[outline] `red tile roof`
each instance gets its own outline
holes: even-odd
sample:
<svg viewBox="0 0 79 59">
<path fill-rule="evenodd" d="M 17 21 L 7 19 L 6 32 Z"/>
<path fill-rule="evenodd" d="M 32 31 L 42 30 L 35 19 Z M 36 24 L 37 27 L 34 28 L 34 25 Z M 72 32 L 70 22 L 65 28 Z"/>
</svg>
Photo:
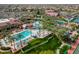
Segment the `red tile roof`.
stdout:
<svg viewBox="0 0 79 59">
<path fill-rule="evenodd" d="M 3 28 L 9 24 L 12 25 L 13 24 L 17 25 L 16 24 L 20 25 L 21 23 L 19 20 L 13 19 L 12 18 L 8 20 L 11 20 L 8 22 L 0 23 L 0 29 Z"/>
</svg>

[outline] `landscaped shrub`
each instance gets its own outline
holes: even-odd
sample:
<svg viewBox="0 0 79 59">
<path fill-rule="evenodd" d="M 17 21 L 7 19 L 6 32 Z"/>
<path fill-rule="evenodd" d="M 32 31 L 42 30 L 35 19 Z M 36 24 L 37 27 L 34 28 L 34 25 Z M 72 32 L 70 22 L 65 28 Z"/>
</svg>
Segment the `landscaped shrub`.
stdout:
<svg viewBox="0 0 79 59">
<path fill-rule="evenodd" d="M 60 50 L 60 54 L 66 54 L 68 50 L 70 47 L 68 45 L 64 45 Z"/>
<path fill-rule="evenodd" d="M 9 47 L 1 47 L 2 50 L 9 50 L 11 48 Z"/>
</svg>

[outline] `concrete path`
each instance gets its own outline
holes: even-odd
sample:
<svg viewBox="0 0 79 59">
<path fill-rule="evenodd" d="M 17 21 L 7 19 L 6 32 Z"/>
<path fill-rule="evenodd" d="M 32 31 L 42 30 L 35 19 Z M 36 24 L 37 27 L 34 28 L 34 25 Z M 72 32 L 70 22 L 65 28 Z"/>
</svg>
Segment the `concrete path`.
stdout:
<svg viewBox="0 0 79 59">
<path fill-rule="evenodd" d="M 51 37 L 49 37 L 48 40 L 45 41 L 41 43 L 30 48 L 25 51 L 25 53 L 33 49 L 46 43 L 50 40 L 49 39 L 53 38 Z"/>
<path fill-rule="evenodd" d="M 62 48 L 64 45 L 68 45 L 66 43 L 62 43 L 62 45 L 58 48 L 60 49 L 57 49 L 56 53 L 59 54 L 61 53 L 59 52 L 61 47 Z"/>
</svg>

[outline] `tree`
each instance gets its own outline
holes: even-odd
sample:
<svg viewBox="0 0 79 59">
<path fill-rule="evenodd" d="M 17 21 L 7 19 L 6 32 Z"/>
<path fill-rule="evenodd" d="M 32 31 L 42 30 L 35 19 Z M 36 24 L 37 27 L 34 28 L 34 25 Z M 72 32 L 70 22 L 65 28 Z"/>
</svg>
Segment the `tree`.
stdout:
<svg viewBox="0 0 79 59">
<path fill-rule="evenodd" d="M 60 54 L 67 54 L 67 50 L 71 48 L 67 45 L 64 45 L 60 50 Z"/>
<path fill-rule="evenodd" d="M 51 31 L 63 44 L 64 42 L 62 41 L 64 33 L 69 29 L 57 26 L 57 24 L 56 20 L 58 20 L 58 18 L 54 17 L 47 16 L 43 16 L 45 17 L 41 20 L 43 25 L 43 28 L 49 30 L 47 31 Z"/>
</svg>

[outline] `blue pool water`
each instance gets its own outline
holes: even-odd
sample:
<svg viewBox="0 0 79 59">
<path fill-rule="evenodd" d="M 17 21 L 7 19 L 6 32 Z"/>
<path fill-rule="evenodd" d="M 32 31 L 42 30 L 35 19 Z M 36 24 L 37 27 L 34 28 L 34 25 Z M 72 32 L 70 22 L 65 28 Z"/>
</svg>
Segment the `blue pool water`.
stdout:
<svg viewBox="0 0 79 59">
<path fill-rule="evenodd" d="M 32 34 L 33 33 L 29 30 L 25 30 L 25 31 L 19 33 L 12 36 L 12 38 L 15 40 L 13 41 L 18 41 L 23 39 Z"/>
<path fill-rule="evenodd" d="M 79 23 L 79 18 L 78 18 L 74 20 L 74 22 Z"/>
</svg>

